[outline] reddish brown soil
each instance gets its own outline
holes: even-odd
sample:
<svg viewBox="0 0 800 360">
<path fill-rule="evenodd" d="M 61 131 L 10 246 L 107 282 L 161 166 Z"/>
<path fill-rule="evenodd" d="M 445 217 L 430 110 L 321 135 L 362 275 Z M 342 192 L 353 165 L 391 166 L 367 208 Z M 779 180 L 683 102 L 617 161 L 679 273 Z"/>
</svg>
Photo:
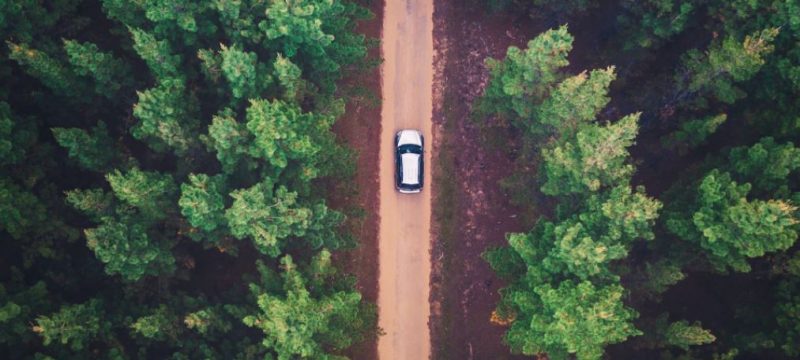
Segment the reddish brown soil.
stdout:
<svg viewBox="0 0 800 360">
<path fill-rule="evenodd" d="M 432 258 L 434 265 L 432 280 L 432 325 L 433 359 L 505 359 L 524 358 L 511 355 L 502 340 L 504 328 L 490 323 L 490 316 L 499 298 L 498 291 L 503 285 L 480 255 L 488 248 L 507 244 L 503 234 L 527 230 L 516 215 L 520 211 L 509 204 L 510 194 L 505 194 L 497 182 L 509 175 L 513 164 L 507 155 L 481 140 L 481 131 L 469 117 L 473 100 L 482 93 L 488 76 L 484 63 L 485 57 L 503 58 L 509 45 L 522 46 L 544 28 L 535 28 L 526 16 L 519 22 L 505 14 L 488 15 L 479 4 L 466 5 L 456 0 L 437 0 L 435 4 L 434 21 L 435 64 L 436 72 L 434 83 L 434 131 L 435 135 L 434 182 L 434 221 Z M 456 187 L 447 191 L 448 182 L 454 182 Z"/>
<path fill-rule="evenodd" d="M 381 128 L 380 123 L 381 110 L 380 105 L 381 84 L 379 67 L 377 65 L 367 70 L 353 69 L 340 87 L 340 96 L 347 100 L 346 113 L 334 126 L 333 130 L 341 141 L 356 153 L 356 172 L 353 187 L 344 187 L 344 191 L 331 193 L 331 203 L 334 208 L 343 210 L 350 215 L 347 225 L 348 229 L 359 244 L 355 249 L 338 252 L 335 258 L 345 272 L 356 275 L 357 287 L 367 302 L 377 303 L 378 287 L 378 152 Z M 357 28 L 357 32 L 366 35 L 368 43 L 372 39 L 380 39 L 382 28 L 383 1 L 369 1 L 369 9 L 376 15 L 373 19 L 361 22 Z M 377 359 L 377 339 L 370 339 L 351 348 L 346 355 L 354 359 Z M 373 46 L 368 54 L 370 59 L 380 59 L 380 46 Z"/>
</svg>

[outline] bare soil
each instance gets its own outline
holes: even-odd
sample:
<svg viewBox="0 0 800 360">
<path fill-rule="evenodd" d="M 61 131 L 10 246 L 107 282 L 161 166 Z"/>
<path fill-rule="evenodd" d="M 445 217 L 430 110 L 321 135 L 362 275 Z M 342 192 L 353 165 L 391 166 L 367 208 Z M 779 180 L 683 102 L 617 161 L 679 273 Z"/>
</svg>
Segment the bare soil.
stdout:
<svg viewBox="0 0 800 360">
<path fill-rule="evenodd" d="M 378 358 L 385 360 L 393 359 L 406 360 L 428 359 L 430 355 L 429 302 L 431 263 L 430 258 L 431 236 L 431 200 L 430 171 L 425 171 L 424 187 L 420 194 L 402 194 L 395 190 L 395 148 L 393 142 L 396 131 L 403 129 L 415 129 L 421 131 L 426 139 L 430 140 L 432 131 L 433 31 L 433 0 L 388 0 L 386 4 L 382 37 L 382 96 L 380 160 L 379 250 L 379 325 L 386 333 L 378 341 Z M 431 164 L 431 152 L 429 148 L 424 152 L 425 164 Z"/>
</svg>

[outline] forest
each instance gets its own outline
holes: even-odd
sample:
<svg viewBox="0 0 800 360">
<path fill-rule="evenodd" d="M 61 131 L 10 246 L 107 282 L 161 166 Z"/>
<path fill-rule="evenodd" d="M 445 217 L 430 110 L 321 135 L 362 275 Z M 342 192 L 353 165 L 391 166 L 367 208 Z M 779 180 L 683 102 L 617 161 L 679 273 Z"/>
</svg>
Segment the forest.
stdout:
<svg viewBox="0 0 800 360">
<path fill-rule="evenodd" d="M 14 359 L 340 359 L 350 346 L 378 336 L 376 306 L 366 301 L 356 289 L 354 278 L 335 267 L 332 252 L 357 246 L 357 241 L 342 224 L 350 214 L 330 207 L 326 200 L 332 183 L 348 181 L 354 170 L 352 151 L 339 142 L 330 129 L 344 111 L 345 101 L 337 87 L 344 74 L 377 65 L 365 55 L 374 42 L 354 32 L 355 23 L 374 17 L 363 5 L 347 1 L 177 0 L 13 0 L 0 2 L 0 83 L 0 232 L 5 248 L 0 255 L 0 358 Z"/>
<path fill-rule="evenodd" d="M 776 0 L 730 1 L 715 0 L 573 1 L 530 0 L 488 0 L 472 4 L 500 13 L 517 13 L 520 23 L 543 22 L 550 29 L 530 38 L 526 47 L 510 46 L 503 58 L 487 58 L 488 84 L 474 105 L 472 118 L 490 138 L 510 139 L 505 150 L 514 160 L 514 172 L 500 184 L 512 194 L 521 214 L 535 212 L 527 231 L 506 234 L 507 245 L 486 250 L 482 255 L 506 285 L 490 321 L 506 328 L 503 340 L 512 353 L 543 356 L 552 359 L 787 359 L 800 357 L 800 248 L 797 244 L 800 195 L 800 148 L 795 147 L 800 131 L 800 2 Z M 582 21 L 598 24 L 592 41 L 600 55 L 575 67 L 569 60 L 577 37 L 570 30 Z"/>
<path fill-rule="evenodd" d="M 361 22 L 377 21 L 371 0 L 0 0 L 0 235 L 6 247 L 0 254 L 0 359 L 348 359 L 357 346 L 373 347 L 381 335 L 377 307 L 362 291 L 337 255 L 364 243 L 348 224 L 364 216 L 363 209 L 334 205 L 333 192 L 352 192 L 358 156 L 333 130 L 352 100 L 369 89 L 344 90 L 348 77 L 381 65 L 370 53 L 380 42 L 356 30 Z M 658 359 L 667 360 L 800 359 L 800 147 L 800 4 L 799 0 L 434 0 L 441 21 L 443 3 L 491 18 L 514 19 L 503 25 L 526 30 L 523 46 L 502 47 L 503 55 L 479 59 L 487 80 L 480 86 L 462 80 L 472 74 L 443 77 L 445 89 L 468 85 L 476 101 L 443 101 L 444 114 L 460 106 L 470 109 L 461 120 L 480 130 L 479 148 L 499 151 L 513 163 L 507 176 L 481 191 L 507 194 L 524 232 L 484 228 L 504 241 L 471 258 L 431 257 L 446 267 L 476 261 L 491 268 L 492 279 L 468 279 L 475 284 L 501 287 L 482 323 L 504 333 L 496 340 L 511 354 L 540 359 Z M 432 183 L 438 213 L 456 214 L 471 204 L 441 201 L 458 192 Z M 454 187 L 465 164 L 433 164 L 432 171 Z M 446 149 L 450 135 L 435 133 L 431 151 Z M 461 235 L 438 223 L 439 237 Z M 433 341 L 459 347 L 463 345 L 445 336 Z M 468 306 L 455 296 L 441 305 Z"/>
</svg>

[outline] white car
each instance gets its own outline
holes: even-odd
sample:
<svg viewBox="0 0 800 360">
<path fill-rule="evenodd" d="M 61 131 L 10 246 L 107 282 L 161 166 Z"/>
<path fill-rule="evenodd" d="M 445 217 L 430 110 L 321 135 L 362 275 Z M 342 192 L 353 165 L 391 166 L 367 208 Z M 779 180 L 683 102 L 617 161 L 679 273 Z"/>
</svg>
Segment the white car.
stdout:
<svg viewBox="0 0 800 360">
<path fill-rule="evenodd" d="M 423 149 L 424 141 L 422 133 L 416 130 L 401 130 L 395 135 L 396 155 L 396 187 L 399 192 L 404 193 L 417 193 L 421 192 L 423 186 L 424 170 Z"/>
</svg>

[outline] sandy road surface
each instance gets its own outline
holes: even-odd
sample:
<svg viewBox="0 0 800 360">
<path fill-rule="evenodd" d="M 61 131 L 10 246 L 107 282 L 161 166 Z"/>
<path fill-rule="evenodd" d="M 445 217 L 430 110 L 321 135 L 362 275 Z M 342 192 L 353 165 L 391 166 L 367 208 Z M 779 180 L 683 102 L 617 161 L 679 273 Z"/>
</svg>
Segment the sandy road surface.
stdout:
<svg viewBox="0 0 800 360">
<path fill-rule="evenodd" d="M 433 0 L 385 0 L 382 46 L 384 61 L 382 68 L 382 127 L 380 157 L 380 217 L 379 228 L 380 268 L 378 301 L 379 309 L 379 324 L 387 334 L 379 339 L 378 349 L 380 360 L 424 360 L 430 357 L 429 306 L 431 196 L 430 192 L 431 154 L 433 55 L 432 26 Z M 407 128 L 422 130 L 425 137 L 425 171 L 424 188 L 421 194 L 399 194 L 394 187 L 394 157 L 393 140 L 395 131 Z"/>
</svg>

